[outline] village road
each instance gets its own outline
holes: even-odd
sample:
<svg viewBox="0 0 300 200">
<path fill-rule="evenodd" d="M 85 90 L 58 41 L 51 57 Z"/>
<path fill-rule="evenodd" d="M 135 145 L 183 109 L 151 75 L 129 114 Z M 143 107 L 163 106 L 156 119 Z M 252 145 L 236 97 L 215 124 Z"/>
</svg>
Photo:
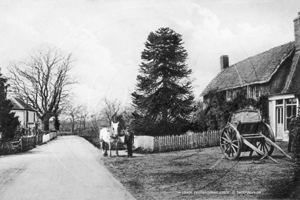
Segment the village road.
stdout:
<svg viewBox="0 0 300 200">
<path fill-rule="evenodd" d="M 28 199 L 32 200 L 37 199 L 81 199 L 97 199 L 110 200 L 135 199 L 125 188 L 121 183 L 114 178 L 104 166 L 100 159 L 102 155 L 100 151 L 83 138 L 75 136 L 61 136 L 56 139 L 36 148 L 24 153 L 6 156 L 0 156 L 0 199 Z"/>
</svg>

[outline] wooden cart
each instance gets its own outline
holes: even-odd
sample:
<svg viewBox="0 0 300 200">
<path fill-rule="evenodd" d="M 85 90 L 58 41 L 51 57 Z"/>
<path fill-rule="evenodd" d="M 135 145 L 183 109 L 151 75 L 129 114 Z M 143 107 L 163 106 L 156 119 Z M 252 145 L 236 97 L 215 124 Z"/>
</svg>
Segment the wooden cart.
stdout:
<svg viewBox="0 0 300 200">
<path fill-rule="evenodd" d="M 225 127 L 222 132 L 220 138 L 220 146 L 221 150 L 227 159 L 234 160 L 240 157 L 241 152 L 250 152 L 250 157 L 255 152 L 263 158 L 267 157 L 271 159 L 277 163 L 277 161 L 273 158 L 271 156 L 274 150 L 274 148 L 278 148 L 284 155 L 291 159 L 291 157 L 284 152 L 279 146 L 275 144 L 275 138 L 271 128 L 267 123 L 263 122 L 260 112 L 258 110 L 250 109 L 244 109 L 236 112 L 232 115 L 230 120 Z"/>
</svg>

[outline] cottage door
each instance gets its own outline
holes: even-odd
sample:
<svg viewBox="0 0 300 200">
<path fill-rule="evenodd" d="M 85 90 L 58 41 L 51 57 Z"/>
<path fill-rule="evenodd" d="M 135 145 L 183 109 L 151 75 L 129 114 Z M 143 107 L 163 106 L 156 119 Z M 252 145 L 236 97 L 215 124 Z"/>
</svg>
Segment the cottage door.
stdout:
<svg viewBox="0 0 300 200">
<path fill-rule="evenodd" d="M 280 106 L 276 107 L 276 138 L 280 138 L 281 139 L 283 138 L 284 128 L 284 124 L 283 115 L 284 117 L 283 110 L 283 106 Z"/>
</svg>

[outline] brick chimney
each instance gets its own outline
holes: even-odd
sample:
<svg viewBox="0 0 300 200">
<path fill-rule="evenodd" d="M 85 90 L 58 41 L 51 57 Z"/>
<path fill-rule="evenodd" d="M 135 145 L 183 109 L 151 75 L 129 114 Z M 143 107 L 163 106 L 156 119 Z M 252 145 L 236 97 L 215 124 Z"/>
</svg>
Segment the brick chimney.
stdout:
<svg viewBox="0 0 300 200">
<path fill-rule="evenodd" d="M 300 49 L 300 12 L 298 12 L 298 15 L 296 19 L 294 19 L 294 27 L 295 41 L 295 45 L 296 51 L 299 51 Z"/>
<path fill-rule="evenodd" d="M 220 61 L 221 71 L 225 69 L 229 66 L 229 57 L 226 55 L 224 55 L 220 57 Z"/>
</svg>

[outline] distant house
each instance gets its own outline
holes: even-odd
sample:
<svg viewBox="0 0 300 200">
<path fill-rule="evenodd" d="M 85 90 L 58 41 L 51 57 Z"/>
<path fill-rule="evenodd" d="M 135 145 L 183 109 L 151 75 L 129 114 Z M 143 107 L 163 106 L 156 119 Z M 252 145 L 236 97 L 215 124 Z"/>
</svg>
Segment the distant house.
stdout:
<svg viewBox="0 0 300 200">
<path fill-rule="evenodd" d="M 221 56 L 221 71 L 207 86 L 202 93 L 204 101 L 208 98 L 208 93 L 211 91 L 226 91 L 226 99 L 229 100 L 235 97 L 235 95 L 240 89 L 247 89 L 247 96 L 253 98 L 257 98 L 263 95 L 267 95 L 269 100 L 269 110 L 270 124 L 275 134 L 276 139 L 282 139 L 286 137 L 285 132 L 288 128 L 291 116 L 296 115 L 297 107 L 299 107 L 300 85 L 300 13 L 298 13 L 298 17 L 294 21 L 294 25 L 295 41 L 273 48 L 267 51 L 246 59 L 233 65 L 229 65 L 229 60 L 228 56 Z"/>
<path fill-rule="evenodd" d="M 12 112 L 15 112 L 15 116 L 17 116 L 19 117 L 20 125 L 27 127 L 33 128 L 37 122 L 38 121 L 37 114 L 36 110 L 34 109 L 22 100 L 20 98 L 14 97 L 8 97 L 8 98 L 12 103 L 13 105 Z"/>
</svg>

